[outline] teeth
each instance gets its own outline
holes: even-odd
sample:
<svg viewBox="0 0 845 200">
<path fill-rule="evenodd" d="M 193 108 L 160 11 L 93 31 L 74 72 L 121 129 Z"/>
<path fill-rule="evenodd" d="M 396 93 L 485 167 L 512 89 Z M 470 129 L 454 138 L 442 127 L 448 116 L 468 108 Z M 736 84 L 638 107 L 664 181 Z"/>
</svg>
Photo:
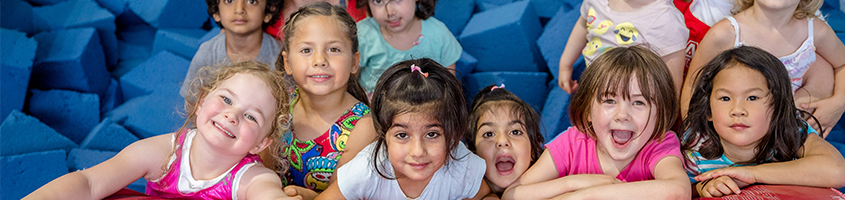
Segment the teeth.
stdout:
<svg viewBox="0 0 845 200">
<path fill-rule="evenodd" d="M 327 78 L 330 76 L 326 75 L 316 75 L 312 76 L 312 78 Z"/>
<path fill-rule="evenodd" d="M 230 132 L 225 129 L 215 122 L 214 124 L 213 122 L 214 126 L 215 126 L 221 130 L 222 130 L 231 138 L 235 138 L 235 136 Z"/>
</svg>

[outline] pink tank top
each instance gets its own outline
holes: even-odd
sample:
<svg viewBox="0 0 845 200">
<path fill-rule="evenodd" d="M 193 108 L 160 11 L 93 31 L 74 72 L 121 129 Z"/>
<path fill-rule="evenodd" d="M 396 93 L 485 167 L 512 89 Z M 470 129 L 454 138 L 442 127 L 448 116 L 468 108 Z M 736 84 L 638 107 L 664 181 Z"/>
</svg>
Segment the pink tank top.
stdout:
<svg viewBox="0 0 845 200">
<path fill-rule="evenodd" d="M 236 182 L 235 180 L 236 175 L 245 165 L 256 162 L 261 163 L 260 156 L 253 154 L 248 154 L 219 182 L 207 188 L 191 193 L 183 193 L 178 190 L 178 182 L 181 170 L 182 148 L 188 131 L 184 131 L 181 135 L 178 142 L 179 143 L 174 154 L 177 158 L 170 164 L 168 172 L 161 179 L 156 182 L 147 181 L 147 186 L 146 193 L 151 196 L 167 198 L 194 199 L 233 199 L 233 186 Z"/>
</svg>

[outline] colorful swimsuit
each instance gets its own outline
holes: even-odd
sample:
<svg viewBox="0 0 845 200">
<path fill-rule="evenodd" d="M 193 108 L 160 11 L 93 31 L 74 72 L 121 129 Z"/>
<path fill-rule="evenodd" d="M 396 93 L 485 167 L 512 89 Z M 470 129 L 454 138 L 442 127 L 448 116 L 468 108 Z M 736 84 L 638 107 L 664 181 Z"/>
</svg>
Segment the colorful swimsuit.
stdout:
<svg viewBox="0 0 845 200">
<path fill-rule="evenodd" d="M 368 114 L 371 110 L 363 103 L 359 102 L 347 111 L 323 134 L 313 140 L 301 141 L 295 138 L 292 128 L 282 136 L 282 142 L 288 146 L 283 150 L 282 155 L 290 160 L 290 169 L 283 179 L 283 185 L 296 185 L 305 187 L 318 192 L 326 189 L 332 174 L 336 169 L 337 163 L 345 149 L 346 142 L 352 130 L 360 118 L 364 115 Z"/>
<path fill-rule="evenodd" d="M 804 74 L 809 67 L 816 59 L 813 35 L 813 18 L 808 18 L 808 36 L 799 48 L 791 54 L 783 57 L 779 57 L 780 61 L 784 64 L 789 73 L 791 83 L 793 92 L 802 86 L 802 78 Z M 736 35 L 735 42 L 735 48 L 745 44 L 739 40 L 739 27 L 737 22 L 734 17 L 726 18 L 730 21 L 735 30 Z"/>
</svg>

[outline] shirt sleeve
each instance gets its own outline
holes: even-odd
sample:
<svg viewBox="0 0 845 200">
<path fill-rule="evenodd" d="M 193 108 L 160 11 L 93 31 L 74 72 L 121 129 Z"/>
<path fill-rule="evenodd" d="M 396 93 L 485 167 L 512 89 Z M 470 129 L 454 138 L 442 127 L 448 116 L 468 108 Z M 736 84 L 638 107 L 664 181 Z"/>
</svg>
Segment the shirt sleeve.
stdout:
<svg viewBox="0 0 845 200">
<path fill-rule="evenodd" d="M 462 47 L 455 37 L 442 22 L 433 17 L 432 17 L 427 20 L 434 20 L 433 24 L 436 26 L 432 26 L 437 29 L 437 33 L 441 36 L 438 40 L 442 46 L 440 58 L 442 59 L 440 64 L 446 67 L 456 63 L 460 58 L 461 54 L 463 50 Z"/>
<path fill-rule="evenodd" d="M 371 198 L 374 191 L 377 188 L 379 179 L 378 175 L 374 172 L 370 166 L 372 160 L 371 153 L 373 149 L 371 144 L 357 154 L 354 158 L 344 165 L 337 169 L 337 183 L 342 195 L 347 199 L 367 199 Z"/>
<path fill-rule="evenodd" d="M 680 149 L 680 143 L 675 133 L 670 131 L 665 134 L 662 142 L 655 142 L 650 150 L 649 161 L 649 169 L 653 172 L 656 165 L 661 159 L 667 156 L 675 156 L 683 161 L 684 157 L 681 156 Z"/>
<path fill-rule="evenodd" d="M 683 16 L 676 8 L 667 6 L 667 8 L 663 10 L 663 13 L 656 18 L 648 31 L 649 34 L 647 39 L 648 43 L 653 44 L 655 48 L 655 53 L 662 57 L 664 56 L 686 48 L 686 44 L 689 37 L 689 31 L 686 26 Z"/>
<path fill-rule="evenodd" d="M 573 135 L 580 134 L 575 127 L 569 127 L 567 130 L 559 134 L 556 138 L 546 145 L 546 149 L 549 151 L 560 177 L 565 176 L 569 170 L 570 162 L 571 162 L 569 154 L 573 153 L 572 152 L 572 146 L 570 145 L 573 140 Z"/>
<path fill-rule="evenodd" d="M 459 182 L 463 182 L 463 187 L 462 194 L 460 198 L 461 199 L 473 198 L 477 194 L 479 190 L 485 175 L 486 169 L 486 162 L 481 158 L 475 154 L 471 153 L 462 142 L 459 146 L 459 155 L 467 155 L 462 159 L 466 159 L 465 163 L 466 165 L 466 172 L 464 175 L 463 180 L 459 180 Z"/>
</svg>

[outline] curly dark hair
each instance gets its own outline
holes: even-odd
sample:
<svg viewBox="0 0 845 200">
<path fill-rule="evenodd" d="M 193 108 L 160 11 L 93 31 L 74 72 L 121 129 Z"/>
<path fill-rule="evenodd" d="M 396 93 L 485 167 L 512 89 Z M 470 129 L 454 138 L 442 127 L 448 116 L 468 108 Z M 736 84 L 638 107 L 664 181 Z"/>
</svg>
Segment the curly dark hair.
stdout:
<svg viewBox="0 0 845 200">
<path fill-rule="evenodd" d="M 265 14 L 270 14 L 272 17 L 270 21 L 266 23 L 262 24 L 262 30 L 266 30 L 270 26 L 276 23 L 280 19 L 281 15 L 281 11 L 284 5 L 284 0 L 266 0 L 266 3 L 264 11 Z M 210 17 L 215 14 L 219 12 L 219 4 L 221 0 L 206 0 L 207 6 L 207 11 Z M 219 22 L 215 22 L 220 28 L 223 25 Z"/>
<path fill-rule="evenodd" d="M 434 15 L 435 8 L 437 0 L 416 0 L 415 16 L 423 20 L 425 20 Z M 373 0 L 358 0 L 356 3 L 356 8 L 360 9 L 364 8 L 367 12 L 368 16 L 372 16 L 371 8 L 369 6 L 369 2 Z M 390 1 L 388 0 L 380 0 L 383 1 Z"/>
</svg>

